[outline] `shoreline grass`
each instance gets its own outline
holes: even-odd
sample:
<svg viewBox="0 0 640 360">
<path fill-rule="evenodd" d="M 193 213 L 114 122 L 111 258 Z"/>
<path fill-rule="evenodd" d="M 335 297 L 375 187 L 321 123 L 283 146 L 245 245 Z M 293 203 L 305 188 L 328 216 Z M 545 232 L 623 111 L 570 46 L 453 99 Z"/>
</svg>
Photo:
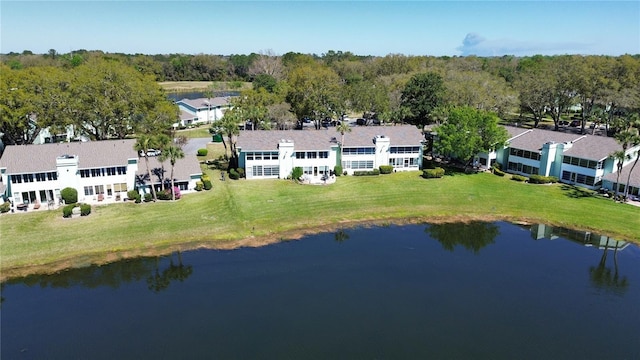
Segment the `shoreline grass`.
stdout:
<svg viewBox="0 0 640 360">
<path fill-rule="evenodd" d="M 429 223 L 474 220 L 539 223 L 605 234 L 617 239 L 640 242 L 640 208 L 592 196 L 567 185 L 534 185 L 517 182 L 485 173 L 471 175 L 455 174 L 439 179 L 424 180 L 417 171 L 370 177 L 340 177 L 335 184 L 324 186 L 308 186 L 282 180 L 218 181 L 218 172 L 207 170 L 215 181 L 213 190 L 184 195 L 180 201 L 136 204 L 128 202 L 94 207 L 90 216 L 63 220 L 61 210 L 1 215 L 0 220 L 1 243 L 0 281 L 27 274 L 52 272 L 66 268 L 104 263 L 134 256 L 167 254 L 172 251 L 202 248 L 232 248 L 244 246 L 257 246 L 328 229 L 336 229 L 362 223 L 417 222 Z"/>
</svg>

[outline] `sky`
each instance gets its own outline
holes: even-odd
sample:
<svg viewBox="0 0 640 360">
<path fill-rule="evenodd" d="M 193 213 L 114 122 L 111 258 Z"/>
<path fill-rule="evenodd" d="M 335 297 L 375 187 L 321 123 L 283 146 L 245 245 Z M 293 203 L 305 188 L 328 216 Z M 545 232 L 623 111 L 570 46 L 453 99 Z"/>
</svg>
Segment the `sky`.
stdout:
<svg viewBox="0 0 640 360">
<path fill-rule="evenodd" d="M 112 1 L 55 1 L 1 0 L 0 5 L 0 53 L 31 51 L 35 53 L 47 53 L 51 48 L 62 54 L 80 49 L 133 54 L 168 54 L 172 53 L 225 55 L 270 52 L 279 55 L 291 52 L 321 55 L 329 50 L 351 52 L 357 55 L 384 56 L 390 54 L 444 56 L 494 56 L 513 55 L 518 56 L 572 54 L 605 55 L 640 54 L 640 1 L 321 1 Z"/>
</svg>

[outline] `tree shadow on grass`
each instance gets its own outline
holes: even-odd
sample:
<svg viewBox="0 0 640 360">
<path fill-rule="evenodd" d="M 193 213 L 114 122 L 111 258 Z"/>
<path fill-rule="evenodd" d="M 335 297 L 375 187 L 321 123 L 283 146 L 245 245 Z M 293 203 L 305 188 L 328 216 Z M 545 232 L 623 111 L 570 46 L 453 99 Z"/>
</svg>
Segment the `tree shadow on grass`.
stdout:
<svg viewBox="0 0 640 360">
<path fill-rule="evenodd" d="M 581 198 L 594 197 L 596 193 L 594 191 L 584 188 L 572 185 L 563 184 L 561 187 L 565 195 L 571 198 Z"/>
</svg>

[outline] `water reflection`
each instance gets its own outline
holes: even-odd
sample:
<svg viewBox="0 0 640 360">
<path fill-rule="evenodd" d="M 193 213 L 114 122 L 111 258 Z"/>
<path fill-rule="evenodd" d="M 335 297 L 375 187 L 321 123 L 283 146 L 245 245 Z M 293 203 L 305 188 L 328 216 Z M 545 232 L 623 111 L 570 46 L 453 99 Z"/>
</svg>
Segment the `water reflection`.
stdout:
<svg viewBox="0 0 640 360">
<path fill-rule="evenodd" d="M 618 252 L 623 250 L 628 247 L 630 243 L 613 239 L 607 236 L 589 232 L 566 229 L 554 227 L 542 224 L 536 224 L 531 227 L 531 237 L 537 240 L 542 239 L 555 240 L 553 239 L 562 238 L 589 247 L 596 247 L 603 250 L 599 263 L 595 266 L 590 266 L 588 270 L 590 283 L 596 288 L 619 295 L 623 295 L 629 286 L 629 282 L 626 276 L 620 276 L 617 258 Z M 608 254 L 613 251 L 613 270 L 607 264 Z"/>
<path fill-rule="evenodd" d="M 188 278 L 193 273 L 193 269 L 191 265 L 184 265 L 182 259 L 181 253 L 177 251 L 177 258 L 178 260 L 177 264 L 174 263 L 173 254 L 169 256 L 169 265 L 161 271 L 160 268 L 160 258 L 156 258 L 155 272 L 147 277 L 147 282 L 149 290 L 156 292 L 159 292 L 168 288 L 172 281 L 177 281 L 182 282 Z"/>
<path fill-rule="evenodd" d="M 334 233 L 334 240 L 337 242 L 341 243 L 349 239 L 349 235 L 348 234 L 344 229 L 340 229 Z"/>
<path fill-rule="evenodd" d="M 76 268 L 49 275 L 35 275 L 9 280 L 6 284 L 23 284 L 29 286 L 35 286 L 57 288 L 68 288 L 76 286 L 88 288 L 95 288 L 104 286 L 116 289 L 123 284 L 147 280 L 149 290 L 156 292 L 166 289 L 174 281 L 185 281 L 193 272 L 192 266 L 183 264 L 181 252 L 165 257 L 146 257 L 124 260 L 100 266 L 94 265 L 84 268 Z"/>
<path fill-rule="evenodd" d="M 462 224 L 456 223 L 451 223 L 428 225 L 425 231 L 428 235 L 441 243 L 442 247 L 446 250 L 453 252 L 456 246 L 460 245 L 466 249 L 471 251 L 475 254 L 478 254 L 481 248 L 494 243 L 496 238 L 499 234 L 499 228 L 495 223 L 479 222 L 471 222 Z"/>
<path fill-rule="evenodd" d="M 597 288 L 614 293 L 618 295 L 623 295 L 628 288 L 629 284 L 628 280 L 626 276 L 620 277 L 617 256 L 619 247 L 615 246 L 613 249 L 613 264 L 614 268 L 613 273 L 610 267 L 607 267 L 607 255 L 610 249 L 605 245 L 600 261 L 597 266 L 593 266 L 589 268 L 590 282 Z"/>
</svg>

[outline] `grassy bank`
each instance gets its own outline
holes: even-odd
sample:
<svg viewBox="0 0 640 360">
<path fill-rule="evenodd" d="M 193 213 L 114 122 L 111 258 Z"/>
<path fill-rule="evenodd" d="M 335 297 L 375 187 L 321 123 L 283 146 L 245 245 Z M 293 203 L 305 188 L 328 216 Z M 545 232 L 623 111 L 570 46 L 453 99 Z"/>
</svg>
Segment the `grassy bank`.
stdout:
<svg viewBox="0 0 640 360">
<path fill-rule="evenodd" d="M 1 278 L 32 272 L 39 272 L 116 260 L 125 257 L 203 247 L 227 248 L 257 245 L 324 228 L 336 228 L 362 221 L 386 222 L 407 219 L 412 221 L 503 220 L 537 222 L 608 234 L 618 239 L 640 240 L 640 208 L 594 197 L 583 197 L 581 192 L 564 185 L 534 185 L 516 182 L 489 174 L 447 176 L 441 179 L 424 180 L 416 172 L 370 177 L 340 177 L 336 184 L 328 186 L 305 186 L 282 180 L 230 181 L 221 182 L 214 176 L 214 190 L 186 195 L 180 201 L 139 204 L 123 203 L 104 206 L 95 206 L 90 216 L 63 220 L 60 210 L 1 215 Z"/>
</svg>

